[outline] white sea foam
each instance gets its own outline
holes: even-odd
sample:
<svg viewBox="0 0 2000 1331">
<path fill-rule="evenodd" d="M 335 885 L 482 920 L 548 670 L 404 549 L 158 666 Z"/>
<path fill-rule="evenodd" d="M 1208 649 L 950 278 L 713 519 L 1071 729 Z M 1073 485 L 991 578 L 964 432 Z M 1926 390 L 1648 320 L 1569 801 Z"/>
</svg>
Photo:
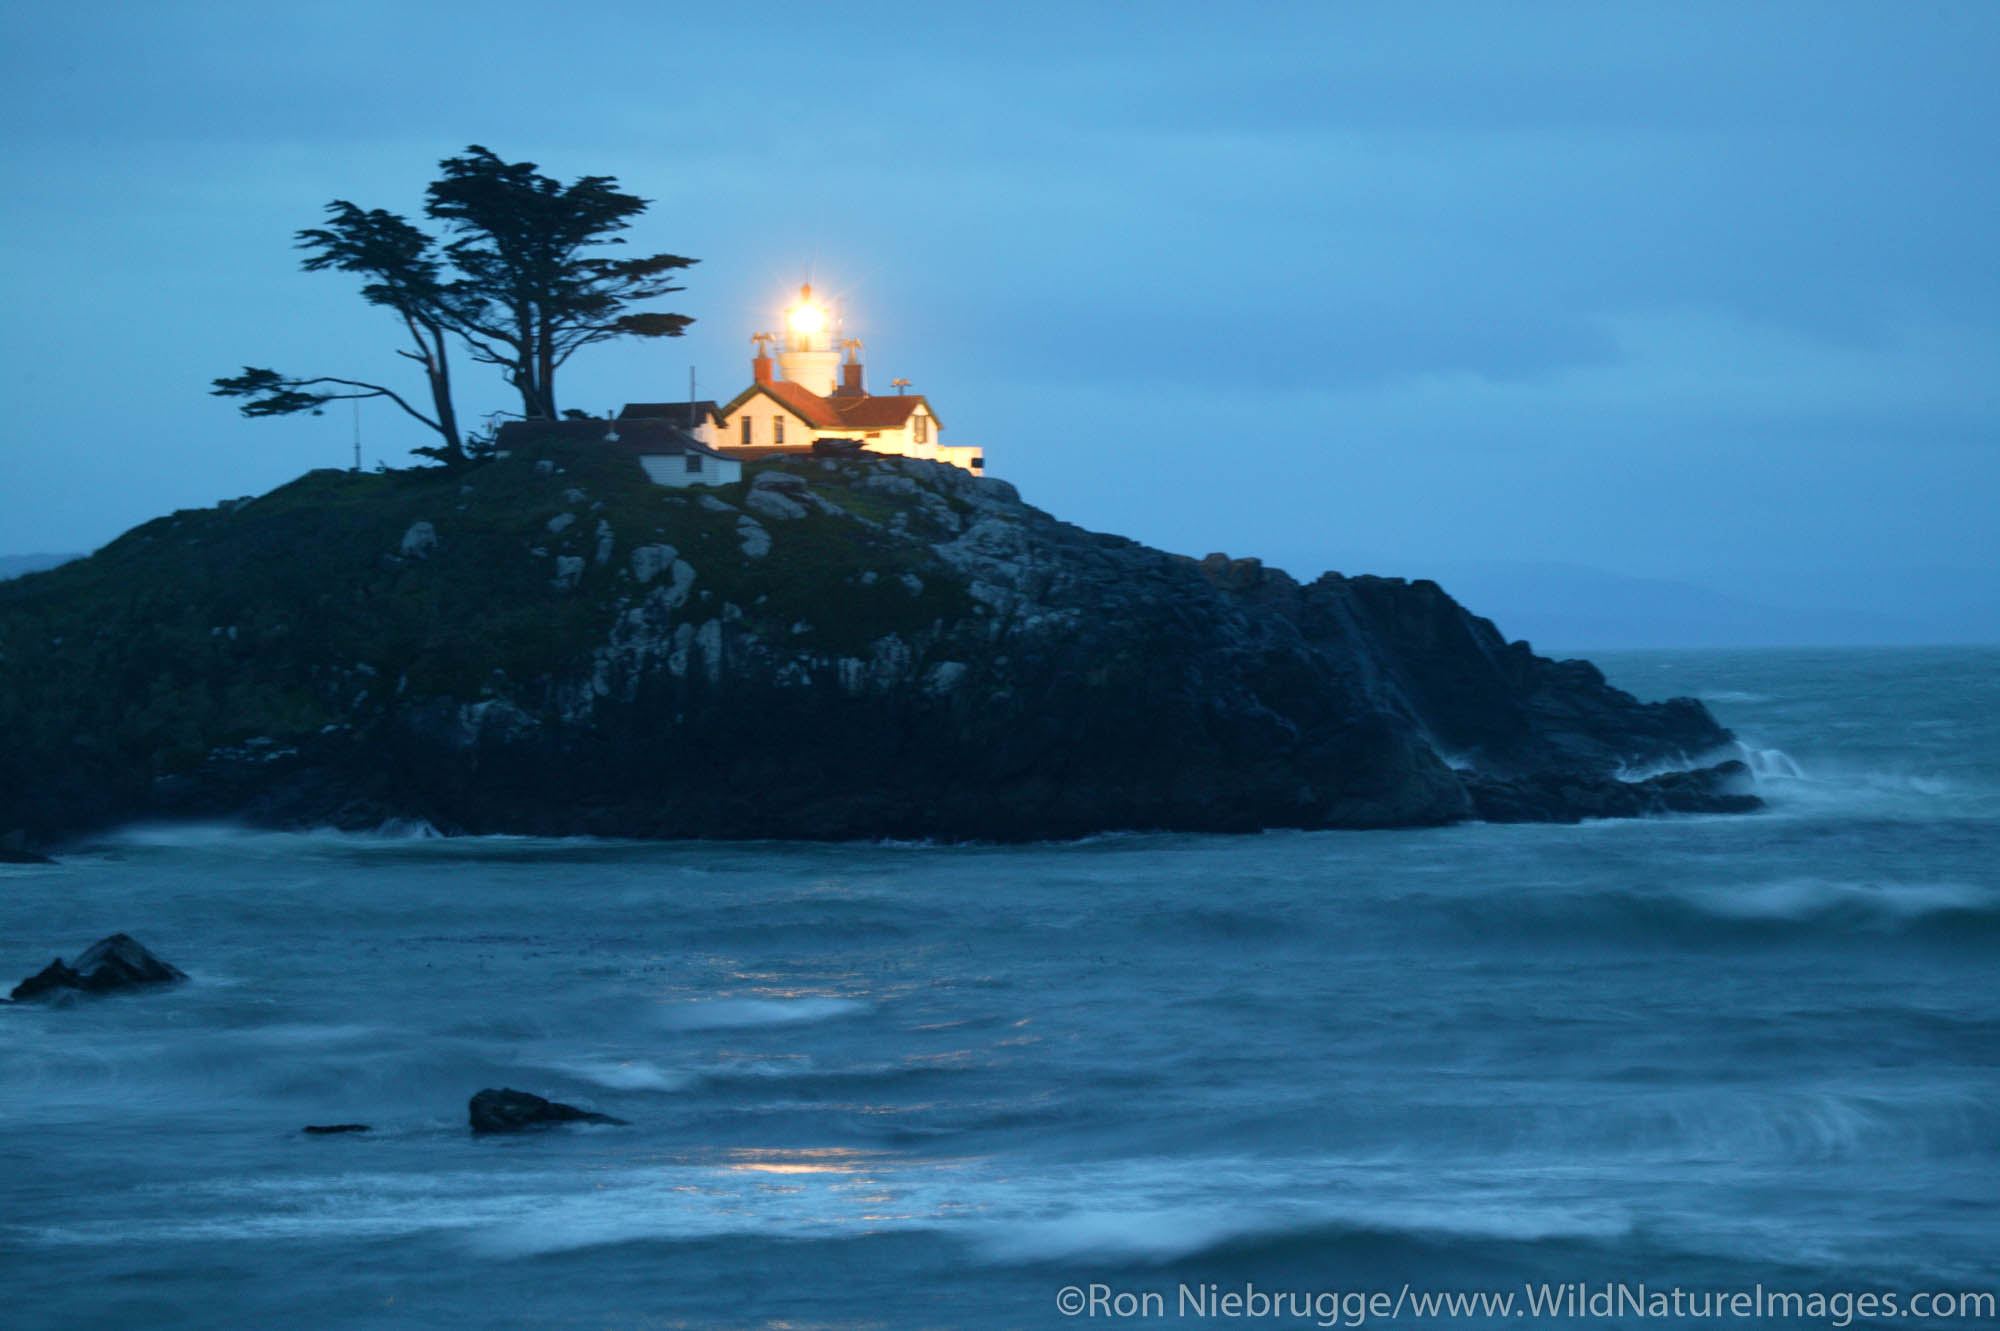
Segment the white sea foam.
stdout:
<svg viewBox="0 0 2000 1331">
<path fill-rule="evenodd" d="M 264 851 L 288 855 L 316 847 L 365 848 L 371 846 L 406 846 L 412 842 L 436 842 L 440 851 L 455 848 L 474 850 L 481 844 L 539 842 L 553 847 L 575 842 L 590 845 L 614 844 L 591 838 L 532 838 L 511 834 L 486 834 L 478 836 L 447 836 L 425 819 L 387 819 L 372 829 L 361 831 L 321 826 L 294 830 L 262 828 L 234 822 L 144 822 L 124 825 L 95 836 L 86 848 L 220 849 L 234 853 Z"/>
<path fill-rule="evenodd" d="M 664 1015 L 665 1024 L 675 1029 L 698 1030 L 797 1024 L 823 1021 L 855 1015 L 870 1010 L 870 1004 L 859 1000 L 832 997 L 780 998 L 733 998 L 698 1000 L 672 1005 Z"/>
<path fill-rule="evenodd" d="M 1526 1196 L 1513 1196 L 1503 1203 L 1453 1199 L 1386 1201 L 1349 1196 L 1340 1201 L 1258 1205 L 1233 1201 L 1224 1205 L 1164 1206 L 1127 1210 L 1080 1210 L 1045 1219 L 997 1222 L 979 1227 L 975 1247 L 985 1259 L 1005 1265 L 1094 1258 L 1167 1264 L 1227 1245 L 1250 1245 L 1327 1232 L 1386 1233 L 1524 1242 L 1564 1239 L 1607 1240 L 1626 1236 L 1633 1224 L 1623 1210 L 1538 1204 Z"/>
<path fill-rule="evenodd" d="M 1169 1262 L 1229 1244 L 1257 1242 L 1317 1231 L 1392 1232 L 1521 1241 L 1618 1238 L 1631 1230 L 1630 1216 L 1616 1208 L 1545 1203 L 1520 1194 L 1518 1174 L 1501 1188 L 1483 1180 L 1484 1197 L 1430 1190 L 1419 1196 L 1385 1197 L 1354 1188 L 1371 1171 L 1333 1160 L 1127 1160 L 1027 1175 L 983 1160 L 914 1160 L 837 1150 L 743 1154 L 720 1164 L 671 1167 L 598 1179 L 588 1192 L 572 1191 L 538 1205 L 533 1220 L 481 1228 L 471 1239 L 477 1249 L 493 1255 L 523 1255 L 642 1240 L 681 1240 L 731 1233 L 800 1239 L 923 1229 L 957 1234 L 983 1261 L 1011 1265 L 1085 1257 L 1138 1262 Z"/>
<path fill-rule="evenodd" d="M 1671 754 L 1650 763 L 1622 766 L 1615 773 L 1616 779 L 1627 782 L 1639 782 L 1665 774 L 1709 766 L 1731 760 L 1743 761 L 1757 781 L 1802 779 L 1806 775 L 1791 755 L 1778 748 L 1756 747 L 1738 741 L 1705 753 L 1692 755 L 1681 753 Z"/>
<path fill-rule="evenodd" d="M 390 840 L 422 840 L 443 839 L 444 834 L 428 821 L 420 818 L 391 818 L 380 824 L 372 833 L 374 837 Z"/>
<path fill-rule="evenodd" d="M 1694 904 L 1712 915 L 1747 920 L 1809 920 L 1840 916 L 1858 916 L 1888 925 L 1939 913 L 1992 910 L 1999 902 L 1992 891 L 1963 883 L 1846 882 L 1812 878 L 1789 878 L 1764 883 L 1690 890 L 1685 896 Z"/>
<path fill-rule="evenodd" d="M 698 1079 L 694 1074 L 663 1068 L 656 1064 L 636 1059 L 615 1061 L 607 1060 L 576 1060 L 552 1063 L 547 1065 L 552 1069 L 610 1089 L 642 1091 L 677 1091 L 694 1084 Z"/>
<path fill-rule="evenodd" d="M 216 846 L 233 846 L 276 835 L 236 823 L 226 822 L 204 822 L 200 823 L 141 823 L 129 824 L 109 831 L 96 838 L 97 844 L 132 847 L 197 848 Z"/>
<path fill-rule="evenodd" d="M 1798 763 L 1788 754 L 1778 748 L 1756 748 L 1739 743 L 1740 757 L 1759 781 L 1773 779 L 1796 780 L 1805 778 L 1805 774 Z"/>
<path fill-rule="evenodd" d="M 1601 1163 L 1455 1166 L 1443 1161 L 1413 1172 L 1385 1159 L 1218 1157 L 1142 1158 L 1022 1170 L 1020 1160 L 925 1159 L 836 1148 L 725 1152 L 718 1156 L 602 1168 L 529 1168 L 459 1169 L 440 1174 L 352 1171 L 305 1178 L 245 1176 L 145 1189 L 167 1204 L 153 1214 L 6 1227 L 13 1237 L 46 1247 L 446 1236 L 481 1257 L 508 1259 L 638 1242 L 684 1243 L 732 1235 L 795 1242 L 924 1231 L 957 1238 L 979 1262 L 1006 1266 L 1079 1261 L 1155 1264 L 1276 1244 L 1340 1244 L 1401 1235 L 1414 1242 L 1617 1243 L 1635 1232 L 1630 1209 L 1591 1191 L 1603 1182 Z M 1869 1107 L 1834 1099 L 1768 1107 L 1748 1133 L 1714 1114 L 1693 1114 L 1684 1136 L 1708 1140 L 1731 1171 L 1746 1144 L 1831 1156 L 1871 1133 Z M 1675 1151 L 1675 1173 L 1685 1178 L 1692 1165 L 1686 1140 Z"/>
<path fill-rule="evenodd" d="M 1004 1264 L 1030 1263 L 1083 1257 L 1166 1262 L 1204 1251 L 1226 1240 L 1280 1227 L 1275 1216 L 1251 1211 L 1231 1213 L 1188 1207 L 1165 1207 L 1153 1209 L 1076 1211 L 1046 1219 L 998 1222 L 982 1226 L 975 1246 L 986 1260 Z"/>
</svg>

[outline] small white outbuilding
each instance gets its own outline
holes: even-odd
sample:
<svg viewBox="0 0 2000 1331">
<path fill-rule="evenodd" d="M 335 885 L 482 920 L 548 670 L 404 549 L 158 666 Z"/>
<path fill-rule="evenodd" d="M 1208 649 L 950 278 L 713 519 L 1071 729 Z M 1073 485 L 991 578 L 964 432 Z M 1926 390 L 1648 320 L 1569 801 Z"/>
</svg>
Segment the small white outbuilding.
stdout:
<svg viewBox="0 0 2000 1331">
<path fill-rule="evenodd" d="M 500 427 L 496 445 L 509 451 L 527 446 L 540 439 L 555 439 L 574 444 L 600 444 L 632 457 L 654 483 L 672 487 L 731 484 L 742 480 L 742 462 L 711 448 L 667 419 L 621 419 L 508 422 Z"/>
</svg>

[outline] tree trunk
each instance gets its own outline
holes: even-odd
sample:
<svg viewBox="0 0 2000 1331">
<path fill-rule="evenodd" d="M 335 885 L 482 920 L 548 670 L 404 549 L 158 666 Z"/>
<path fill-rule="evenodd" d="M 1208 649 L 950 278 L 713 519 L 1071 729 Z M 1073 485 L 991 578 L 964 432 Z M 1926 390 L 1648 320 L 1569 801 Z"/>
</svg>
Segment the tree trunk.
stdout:
<svg viewBox="0 0 2000 1331">
<path fill-rule="evenodd" d="M 535 350 L 537 359 L 537 375 L 540 390 L 548 420 L 559 420 L 553 383 L 555 369 L 552 332 L 544 315 L 539 321 Z"/>
<path fill-rule="evenodd" d="M 446 343 L 443 330 L 435 324 L 428 324 L 433 344 L 429 349 L 432 360 L 430 379 L 438 429 L 444 440 L 444 446 L 452 461 L 462 461 L 465 456 L 452 398 Z"/>
<path fill-rule="evenodd" d="M 518 340 L 511 346 L 518 358 L 512 368 L 512 378 L 523 399 L 523 415 L 525 419 L 555 419 L 546 413 L 535 370 L 536 365 L 535 314 L 531 306 L 518 303 L 513 309 Z"/>
</svg>

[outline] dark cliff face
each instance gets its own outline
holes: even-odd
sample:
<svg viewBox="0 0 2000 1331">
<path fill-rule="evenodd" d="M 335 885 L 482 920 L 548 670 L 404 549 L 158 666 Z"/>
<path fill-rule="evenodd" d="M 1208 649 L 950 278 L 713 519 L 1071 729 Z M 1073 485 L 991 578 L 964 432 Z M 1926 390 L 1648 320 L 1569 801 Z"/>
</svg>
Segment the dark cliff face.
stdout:
<svg viewBox="0 0 2000 1331">
<path fill-rule="evenodd" d="M 615 448 L 552 445 L 459 475 L 317 473 L 263 498 L 148 523 L 88 561 L 0 586 L 0 722 L 19 740 L 0 761 L 0 826 L 42 840 L 129 817 L 237 815 L 279 824 L 367 826 L 398 816 L 463 831 L 656 836 L 1050 838 L 1129 828 L 1371 827 L 1745 805 L 1706 777 L 1636 787 L 1616 780 L 1626 768 L 1687 766 L 1729 739 L 1697 703 L 1638 704 L 1583 662 L 1546 662 L 1425 582 L 1329 575 L 1305 586 L 1249 560 L 1191 560 L 1064 524 L 1020 503 L 1011 486 L 935 464 L 881 458 L 773 463 L 726 489 L 664 490 Z"/>
</svg>

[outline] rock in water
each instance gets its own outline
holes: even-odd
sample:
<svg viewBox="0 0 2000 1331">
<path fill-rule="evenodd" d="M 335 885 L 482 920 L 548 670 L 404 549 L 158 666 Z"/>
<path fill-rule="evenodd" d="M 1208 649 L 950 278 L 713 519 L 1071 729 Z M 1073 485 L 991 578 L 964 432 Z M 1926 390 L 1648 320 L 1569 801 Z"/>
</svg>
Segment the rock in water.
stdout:
<svg viewBox="0 0 2000 1331">
<path fill-rule="evenodd" d="M 52 864 L 55 860 L 41 853 L 30 845 L 25 832 L 17 829 L 0 835 L 0 864 Z"/>
<path fill-rule="evenodd" d="M 117 933 L 96 943 L 78 958 L 74 966 L 66 965 L 59 957 L 41 972 L 20 982 L 9 996 L 17 1001 L 38 997 L 63 987 L 89 993 L 106 993 L 185 980 L 185 973 L 162 961 L 126 933 Z"/>
<path fill-rule="evenodd" d="M 302 1130 L 305 1134 L 320 1135 L 345 1134 L 367 1132 L 371 1130 L 371 1126 L 366 1124 L 348 1123 L 346 1124 L 316 1125 L 305 1125 Z"/>
<path fill-rule="evenodd" d="M 1676 813 L 1747 813 L 1763 808 L 1763 801 L 1750 791 L 1751 775 L 1745 763 L 1732 760 L 1711 767 L 1666 773 L 1644 780 L 1628 782 L 1586 771 L 1535 772 L 1509 780 L 1474 774 L 1464 779 L 1476 816 L 1485 821 L 1499 823 L 1530 822 L 1576 822 L 1586 818 L 1624 818 Z"/>
<path fill-rule="evenodd" d="M 469 1102 L 470 1127 L 474 1133 L 514 1132 L 572 1122 L 586 1122 L 626 1125 L 625 1120 L 580 1109 L 517 1090 L 488 1088 L 476 1093 Z"/>
</svg>

